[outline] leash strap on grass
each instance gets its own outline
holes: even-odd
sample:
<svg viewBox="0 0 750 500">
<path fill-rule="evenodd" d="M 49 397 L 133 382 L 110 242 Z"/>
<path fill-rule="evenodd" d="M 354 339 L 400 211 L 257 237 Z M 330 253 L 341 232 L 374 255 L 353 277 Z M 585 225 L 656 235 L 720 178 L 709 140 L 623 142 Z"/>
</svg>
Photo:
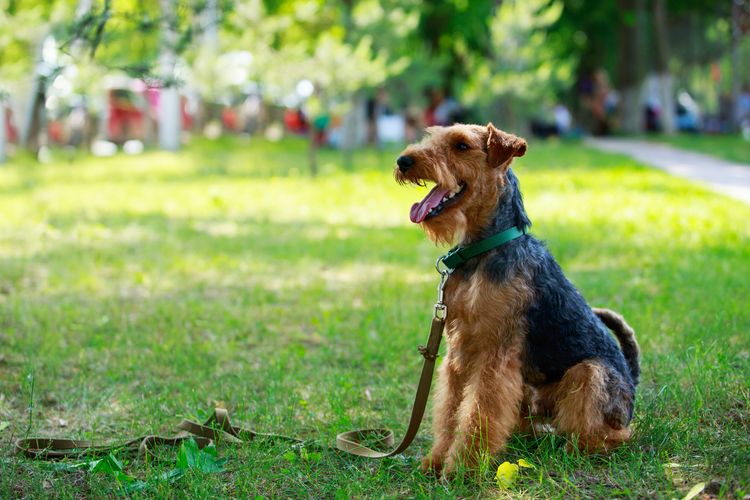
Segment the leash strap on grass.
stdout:
<svg viewBox="0 0 750 500">
<path fill-rule="evenodd" d="M 153 451 L 156 446 L 179 446 L 183 441 L 193 438 L 201 449 L 215 442 L 242 444 L 259 437 L 268 439 L 304 443 L 299 439 L 279 434 L 266 434 L 232 425 L 227 410 L 222 408 L 216 408 L 210 418 L 202 424 L 185 419 L 176 427 L 182 432 L 172 437 L 164 437 L 156 435 L 141 436 L 121 444 L 95 445 L 90 441 L 56 438 L 29 438 L 15 440 L 15 452 L 31 458 L 51 460 L 87 456 L 105 455 L 114 451 L 129 454 L 149 455 L 156 458 Z M 337 435 L 336 446 L 339 450 L 355 455 L 372 458 L 382 458 L 392 456 L 402 452 L 411 444 L 419 429 L 424 413 L 429 395 L 436 360 L 444 326 L 445 318 L 435 316 L 432 323 L 427 345 L 419 347 L 419 351 L 425 358 L 409 423 L 406 433 L 400 444 L 391 452 L 382 452 L 371 449 L 367 446 L 392 447 L 395 440 L 392 431 L 385 429 L 365 429 L 346 432 Z"/>
<path fill-rule="evenodd" d="M 425 410 L 429 394 L 439 347 L 445 322 L 444 318 L 434 317 L 432 323 L 427 345 L 419 348 L 420 352 L 425 358 L 408 427 L 405 435 L 401 442 L 396 448 L 389 452 L 377 451 L 368 446 L 379 446 L 389 448 L 393 446 L 394 438 L 392 431 L 385 429 L 364 429 L 345 432 L 338 435 L 336 441 L 336 447 L 340 450 L 354 455 L 371 458 L 383 458 L 396 455 L 407 449 L 417 435 Z"/>
<path fill-rule="evenodd" d="M 15 443 L 15 452 L 31 458 L 51 460 L 84 456 L 105 455 L 115 450 L 127 454 L 154 455 L 153 450 L 159 446 L 177 446 L 186 440 L 194 438 L 200 449 L 215 442 L 225 442 L 241 444 L 259 437 L 298 443 L 303 442 L 298 439 L 278 434 L 264 434 L 240 427 L 232 425 L 227 410 L 222 408 L 216 408 L 210 418 L 202 424 L 185 419 L 177 426 L 182 432 L 176 436 L 166 437 L 155 435 L 142 436 L 121 444 L 93 445 L 91 441 L 54 438 L 36 438 L 18 439 Z"/>
</svg>

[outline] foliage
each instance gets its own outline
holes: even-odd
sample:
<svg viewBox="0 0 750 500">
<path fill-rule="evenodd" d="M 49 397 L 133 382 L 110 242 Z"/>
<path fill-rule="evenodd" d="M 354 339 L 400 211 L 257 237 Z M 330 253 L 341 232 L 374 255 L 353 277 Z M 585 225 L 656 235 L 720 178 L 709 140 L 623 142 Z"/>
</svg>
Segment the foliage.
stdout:
<svg viewBox="0 0 750 500">
<path fill-rule="evenodd" d="M 304 176 L 305 142 L 223 139 L 216 142 L 197 141 L 180 154 L 149 152 L 137 157 L 89 158 L 58 150 L 52 164 L 38 165 L 19 157 L 0 174 L 0 421 L 11 423 L 0 434 L 0 497 L 109 496 L 115 483 L 111 475 L 53 471 L 11 454 L 10 439 L 24 432 L 29 398 L 25 376 L 33 370 L 36 381 L 34 435 L 71 435 L 107 442 L 148 429 L 170 430 L 183 415 L 199 420 L 202 412 L 220 403 L 231 410 L 234 421 L 259 431 L 280 432 L 331 445 L 337 431 L 376 425 L 403 432 L 421 360 L 414 346 L 424 341 L 435 296 L 434 258 L 440 253 L 408 219 L 408 208 L 424 191 L 395 185 L 390 171 L 397 150 L 358 152 L 354 170 L 344 170 L 338 153 L 321 149 L 319 178 Z M 586 456 L 566 449 L 566 440 L 548 435 L 528 440 L 515 435 L 497 462 L 527 460 L 537 468 L 520 472 L 508 490 L 499 491 L 495 479 L 497 464 L 488 464 L 481 474 L 443 482 L 418 472 L 418 460 L 431 444 L 429 413 L 415 444 L 402 456 L 381 461 L 352 458 L 326 449 L 294 456 L 287 443 L 260 441 L 219 448 L 226 472 L 213 474 L 188 473 L 174 483 L 157 479 L 175 469 L 175 451 L 165 450 L 165 461 L 134 459 L 126 465 L 127 474 L 154 486 L 147 493 L 159 497 L 334 497 L 399 496 L 653 497 L 680 498 L 701 481 L 715 496 L 740 497 L 750 493 L 747 464 L 749 394 L 747 277 L 750 273 L 750 232 L 748 207 L 683 180 L 639 166 L 627 158 L 589 151 L 578 144 L 531 141 L 528 154 L 514 163 L 534 228 L 590 303 L 619 310 L 636 329 L 643 353 L 643 374 L 636 404 L 633 442 L 609 455 Z"/>
<path fill-rule="evenodd" d="M 74 10 L 75 0 L 61 0 L 54 2 L 39 2 L 35 0 L 0 0 L 0 66 L 3 70 L 0 74 L 0 92 L 9 87 L 12 83 L 22 80 L 28 85 L 30 80 L 29 75 L 40 59 L 41 45 L 45 37 L 60 26 L 70 21 L 71 17 L 70 12 Z"/>
<path fill-rule="evenodd" d="M 408 12 L 399 6 L 388 14 L 375 2 L 362 2 L 349 12 L 337 2 L 311 1 L 278 1 L 274 2 L 249 2 L 241 6 L 227 18 L 226 45 L 235 49 L 248 50 L 253 58 L 251 77 L 264 85 L 268 97 L 278 99 L 294 93 L 295 86 L 302 80 L 311 80 L 326 101 L 342 103 L 353 93 L 363 88 L 375 86 L 383 82 L 391 75 L 404 70 L 408 58 L 388 51 L 405 35 L 404 24 L 389 25 L 385 19 L 408 21 Z M 375 38 L 381 41 L 387 38 L 391 42 L 375 47 Z M 256 28 L 248 30 L 247 25 Z"/>
<path fill-rule="evenodd" d="M 520 109 L 526 103 L 538 102 L 544 99 L 551 102 L 555 97 L 555 93 L 572 85 L 574 59 L 570 56 L 554 58 L 554 53 L 547 42 L 546 29 L 559 19 L 563 8 L 562 2 L 550 2 L 546 0 L 509 0 L 501 4 L 490 22 L 492 36 L 491 57 L 475 57 L 475 70 L 469 77 L 465 97 L 469 103 L 490 104 L 499 99 L 517 102 Z"/>
</svg>

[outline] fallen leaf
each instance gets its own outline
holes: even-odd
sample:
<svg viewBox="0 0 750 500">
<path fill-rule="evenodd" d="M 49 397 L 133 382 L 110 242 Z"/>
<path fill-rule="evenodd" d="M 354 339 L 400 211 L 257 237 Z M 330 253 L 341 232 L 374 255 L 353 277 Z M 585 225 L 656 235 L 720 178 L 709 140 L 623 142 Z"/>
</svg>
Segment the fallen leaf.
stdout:
<svg viewBox="0 0 750 500">
<path fill-rule="evenodd" d="M 520 467 L 533 469 L 536 467 L 535 466 L 524 459 L 519 459 L 518 462 L 517 462 Z"/>
<path fill-rule="evenodd" d="M 694 498 L 703 491 L 705 487 L 705 483 L 701 482 L 703 483 L 699 483 L 692 487 L 690 491 L 683 497 L 683 500 L 690 500 Z"/>
<path fill-rule="evenodd" d="M 519 469 L 519 465 L 510 463 L 506 461 L 501 464 L 498 467 L 496 475 L 496 481 L 499 487 L 506 489 L 511 486 L 515 479 L 518 473 Z"/>
</svg>

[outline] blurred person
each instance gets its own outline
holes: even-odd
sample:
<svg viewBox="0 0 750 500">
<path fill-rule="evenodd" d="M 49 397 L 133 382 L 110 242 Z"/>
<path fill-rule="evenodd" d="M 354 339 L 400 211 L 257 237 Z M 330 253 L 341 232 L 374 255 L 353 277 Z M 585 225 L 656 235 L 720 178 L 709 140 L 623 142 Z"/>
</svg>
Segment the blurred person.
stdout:
<svg viewBox="0 0 750 500">
<path fill-rule="evenodd" d="M 677 124 L 678 130 L 688 132 L 698 132 L 701 128 L 702 121 L 700 108 L 690 94 L 687 91 L 683 90 L 678 93 L 676 106 Z"/>
<path fill-rule="evenodd" d="M 448 126 L 460 121 L 461 107 L 457 100 L 451 96 L 446 96 L 441 91 L 439 95 L 440 99 L 439 102 L 434 111 L 434 118 L 437 125 Z"/>
<path fill-rule="evenodd" d="M 645 129 L 649 132 L 661 132 L 661 104 L 658 98 L 652 96 L 647 99 L 644 108 Z"/>
<path fill-rule="evenodd" d="M 580 77 L 577 84 L 580 106 L 579 120 L 595 135 L 608 135 L 612 128 L 612 121 L 619 103 L 619 97 L 615 90 L 611 88 L 609 77 L 606 70 L 600 68 L 595 71 L 584 72 Z"/>
<path fill-rule="evenodd" d="M 750 120 L 750 83 L 745 83 L 742 88 L 739 97 L 737 105 L 738 106 L 740 123 L 746 120 Z"/>
<path fill-rule="evenodd" d="M 238 131 L 238 120 L 237 113 L 232 106 L 224 106 L 221 112 L 222 125 L 225 131 L 234 132 Z"/>
<path fill-rule="evenodd" d="M 572 125 L 572 116 L 567 106 L 560 102 L 558 102 L 553 109 L 553 113 L 558 135 L 563 136 L 567 135 L 570 133 Z"/>
<path fill-rule="evenodd" d="M 69 133 L 68 144 L 75 147 L 81 146 L 84 142 L 86 137 L 87 117 L 87 107 L 85 101 L 85 97 L 80 96 L 73 105 L 68 117 L 68 123 Z"/>
<path fill-rule="evenodd" d="M 719 98 L 719 111 L 718 115 L 719 121 L 719 133 L 727 133 L 732 130 L 733 116 L 733 104 L 731 95 L 727 92 L 722 92 Z"/>
<path fill-rule="evenodd" d="M 5 106 L 5 123 L 0 125 L 1 126 L 5 126 L 6 132 L 6 140 L 8 144 L 16 144 L 18 141 L 18 133 L 16 128 L 14 124 L 13 115 L 13 111 L 11 107 L 6 105 L 0 100 L 0 105 Z"/>
<path fill-rule="evenodd" d="M 183 131 L 189 131 L 193 129 L 194 120 L 193 113 L 191 113 L 191 105 L 187 96 L 182 94 L 180 97 L 180 108 L 181 126 Z"/>
<path fill-rule="evenodd" d="M 109 137 L 113 142 L 122 144 L 129 139 L 136 138 L 142 138 L 143 128 L 143 114 L 135 102 L 138 97 L 135 93 L 123 88 L 116 88 L 109 91 L 109 112 L 108 133 Z"/>
<path fill-rule="evenodd" d="M 245 133 L 251 135 L 260 129 L 261 123 L 261 117 L 263 110 L 263 106 L 262 99 L 259 94 L 255 93 L 248 95 L 241 105 L 240 110 L 244 121 L 244 125 L 243 129 Z"/>
<path fill-rule="evenodd" d="M 750 83 L 746 83 L 743 87 L 739 97 L 738 105 L 739 109 L 739 123 L 742 136 L 745 140 L 750 141 Z"/>
<path fill-rule="evenodd" d="M 530 126 L 532 132 L 535 136 L 543 139 L 552 136 L 566 137 L 571 132 L 572 122 L 572 116 L 568 108 L 560 102 L 559 102 L 549 109 L 544 112 L 544 117 L 532 120 Z"/>
<path fill-rule="evenodd" d="M 438 91 L 433 90 L 431 87 L 427 87 L 424 92 L 424 93 L 428 100 L 428 104 L 425 109 L 423 119 L 425 127 L 428 127 L 436 125 L 435 116 L 435 110 L 439 103 L 439 95 Z"/>
<path fill-rule="evenodd" d="M 298 107 L 294 109 L 288 108 L 284 111 L 283 121 L 286 128 L 291 132 L 295 134 L 302 135 L 306 134 L 308 130 L 308 123 L 307 118 L 302 109 Z"/>
<path fill-rule="evenodd" d="M 456 98 L 446 95 L 441 88 L 428 88 L 426 93 L 428 93 L 430 102 L 425 112 L 425 126 L 448 126 L 460 121 L 462 113 L 462 109 Z"/>
<path fill-rule="evenodd" d="M 369 98 L 366 103 L 367 137 L 368 144 L 376 144 L 379 142 L 378 131 L 378 120 L 384 116 L 393 114 L 391 107 L 390 107 L 388 94 L 384 88 L 380 87 L 376 91 L 375 95 Z"/>
<path fill-rule="evenodd" d="M 616 109 L 618 101 L 617 95 L 611 87 L 608 74 L 606 70 L 599 68 L 593 75 L 591 99 L 589 104 L 591 113 L 594 119 L 594 124 L 593 133 L 596 135 L 610 135 L 612 127 L 611 119 Z"/>
<path fill-rule="evenodd" d="M 420 115 L 419 110 L 412 107 L 408 107 L 405 113 L 405 141 L 409 143 L 414 142 L 418 139 L 420 131 L 423 128 L 420 123 L 419 116 Z"/>
</svg>

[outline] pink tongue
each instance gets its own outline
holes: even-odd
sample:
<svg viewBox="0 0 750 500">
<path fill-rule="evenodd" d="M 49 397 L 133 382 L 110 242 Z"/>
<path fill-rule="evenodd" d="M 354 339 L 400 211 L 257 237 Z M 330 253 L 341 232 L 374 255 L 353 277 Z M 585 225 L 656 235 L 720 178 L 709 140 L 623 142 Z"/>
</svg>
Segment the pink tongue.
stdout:
<svg viewBox="0 0 750 500">
<path fill-rule="evenodd" d="M 435 186 L 425 198 L 420 202 L 413 205 L 410 211 L 410 218 L 413 223 L 419 223 L 423 221 L 431 210 L 440 204 L 443 197 L 451 191 L 447 188 L 440 188 L 439 186 Z"/>
</svg>

